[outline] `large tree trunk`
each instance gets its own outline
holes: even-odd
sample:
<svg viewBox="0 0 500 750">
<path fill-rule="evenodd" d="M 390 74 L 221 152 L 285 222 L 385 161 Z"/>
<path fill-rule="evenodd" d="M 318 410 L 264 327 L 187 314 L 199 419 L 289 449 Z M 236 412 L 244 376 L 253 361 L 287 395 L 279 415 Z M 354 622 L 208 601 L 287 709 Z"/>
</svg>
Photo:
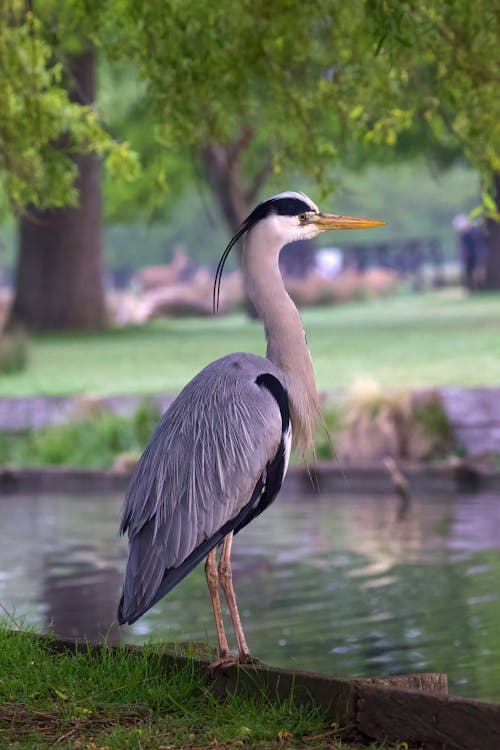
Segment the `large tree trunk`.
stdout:
<svg viewBox="0 0 500 750">
<path fill-rule="evenodd" d="M 99 164 L 94 153 L 73 156 L 78 172 L 76 186 L 79 192 L 79 205 L 75 208 L 40 210 L 29 207 L 21 219 L 19 235 L 19 253 L 15 297 L 11 312 L 10 325 L 20 325 L 31 330 L 79 329 L 101 329 L 106 321 L 103 276 L 101 225 L 101 202 Z M 72 99 L 88 105 L 95 99 L 95 53 L 91 48 L 71 59 Z"/>
<path fill-rule="evenodd" d="M 486 223 L 487 240 L 489 252 L 488 253 L 485 288 L 490 289 L 500 289 L 500 222 L 488 219 Z M 500 215 L 500 173 L 496 172 L 494 179 L 495 201 L 497 211 Z"/>
</svg>

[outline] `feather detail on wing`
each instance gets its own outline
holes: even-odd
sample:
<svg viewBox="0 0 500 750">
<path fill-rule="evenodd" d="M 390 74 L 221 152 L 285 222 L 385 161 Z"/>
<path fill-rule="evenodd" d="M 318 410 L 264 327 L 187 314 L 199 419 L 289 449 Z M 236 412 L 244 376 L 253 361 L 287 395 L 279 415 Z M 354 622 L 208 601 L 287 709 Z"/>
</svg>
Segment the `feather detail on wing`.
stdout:
<svg viewBox="0 0 500 750">
<path fill-rule="evenodd" d="M 209 364 L 182 391 L 159 423 L 134 473 L 125 500 L 120 532 L 129 532 L 130 550 L 120 609 L 120 619 L 130 620 L 151 606 L 167 569 L 178 568 L 199 548 L 203 552 L 206 540 L 217 542 L 217 534 L 234 518 L 242 527 L 249 521 L 238 516 L 249 502 L 263 472 L 276 455 L 282 439 L 282 420 L 279 407 L 271 392 L 255 383 L 259 374 L 267 371 L 279 378 L 280 374 L 267 359 L 247 354 L 233 354 Z"/>
</svg>

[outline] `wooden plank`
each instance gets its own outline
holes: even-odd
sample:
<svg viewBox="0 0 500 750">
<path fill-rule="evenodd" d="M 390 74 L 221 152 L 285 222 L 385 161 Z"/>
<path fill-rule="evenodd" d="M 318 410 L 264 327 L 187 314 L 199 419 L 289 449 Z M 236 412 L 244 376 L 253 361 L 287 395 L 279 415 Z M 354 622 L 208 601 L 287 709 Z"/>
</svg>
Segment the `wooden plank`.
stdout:
<svg viewBox="0 0 500 750">
<path fill-rule="evenodd" d="M 380 688 L 393 688 L 406 691 L 409 690 L 423 692 L 427 694 L 444 696 L 448 695 L 448 682 L 446 674 L 438 673 L 416 673 L 414 674 L 396 675 L 378 678 L 364 678 L 356 680 L 357 684 L 363 686 L 374 686 Z"/>
<path fill-rule="evenodd" d="M 218 695 L 235 694 L 250 696 L 260 693 L 265 693 L 271 701 L 287 701 L 291 699 L 295 705 L 319 706 L 324 710 L 329 719 L 334 720 L 343 726 L 355 726 L 357 711 L 357 690 L 355 681 L 347 679 L 333 677 L 329 675 L 292 671 L 260 665 L 242 665 L 228 668 L 227 670 L 215 672 L 213 676 L 213 688 Z"/>
<path fill-rule="evenodd" d="M 436 696 L 418 692 L 404 691 L 370 685 L 360 685 L 358 699 L 357 728 L 370 738 L 403 741 L 410 743 L 424 743 L 426 747 L 444 748 L 448 750 L 500 750 L 500 705 L 486 702 L 455 697 Z"/>
</svg>

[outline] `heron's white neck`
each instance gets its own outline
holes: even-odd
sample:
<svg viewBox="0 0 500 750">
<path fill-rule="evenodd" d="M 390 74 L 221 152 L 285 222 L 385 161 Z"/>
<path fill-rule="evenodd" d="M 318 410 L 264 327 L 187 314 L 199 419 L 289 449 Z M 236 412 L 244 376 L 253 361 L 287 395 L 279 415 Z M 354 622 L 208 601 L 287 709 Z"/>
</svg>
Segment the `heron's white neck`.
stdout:
<svg viewBox="0 0 500 750">
<path fill-rule="evenodd" d="M 278 265 L 279 253 L 283 244 L 278 232 L 274 238 L 270 238 L 268 228 L 263 229 L 258 223 L 247 236 L 243 258 L 246 292 L 264 323 L 267 346 L 267 356 L 283 373 L 283 385 L 287 388 L 292 425 L 294 447 L 302 454 L 313 450 L 316 425 L 320 418 L 320 404 L 315 382 L 310 353 L 307 345 L 302 322 L 296 307 L 285 288 Z"/>
</svg>

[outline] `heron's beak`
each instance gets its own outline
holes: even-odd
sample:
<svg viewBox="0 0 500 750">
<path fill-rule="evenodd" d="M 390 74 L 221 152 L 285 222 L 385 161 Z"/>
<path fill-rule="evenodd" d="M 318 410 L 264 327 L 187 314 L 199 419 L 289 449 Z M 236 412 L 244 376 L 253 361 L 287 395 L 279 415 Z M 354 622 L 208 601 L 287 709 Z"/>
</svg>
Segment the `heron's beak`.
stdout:
<svg viewBox="0 0 500 750">
<path fill-rule="evenodd" d="M 347 229 L 363 229 L 377 227 L 385 225 L 385 222 L 371 219 L 323 213 L 319 213 L 311 215 L 311 221 L 316 224 L 320 231 Z"/>
</svg>

